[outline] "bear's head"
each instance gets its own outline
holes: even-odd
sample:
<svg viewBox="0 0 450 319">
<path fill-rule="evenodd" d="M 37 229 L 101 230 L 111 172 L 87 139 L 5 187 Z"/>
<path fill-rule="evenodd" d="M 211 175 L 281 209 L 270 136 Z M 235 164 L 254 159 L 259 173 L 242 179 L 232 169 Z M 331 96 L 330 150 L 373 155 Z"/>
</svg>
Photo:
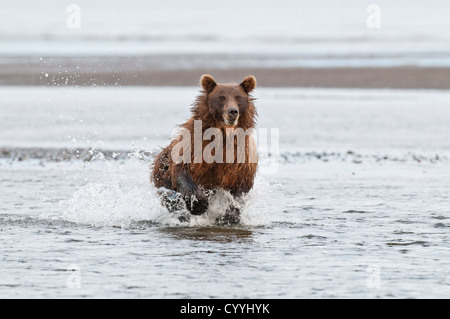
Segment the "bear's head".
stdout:
<svg viewBox="0 0 450 319">
<path fill-rule="evenodd" d="M 232 83 L 222 84 L 216 83 L 213 76 L 206 74 L 201 77 L 200 81 L 205 97 L 205 102 L 209 112 L 216 122 L 216 126 L 231 127 L 241 127 L 245 129 L 254 127 L 256 112 L 253 102 L 254 99 L 250 95 L 256 86 L 256 80 L 254 76 L 247 76 L 240 84 Z"/>
</svg>

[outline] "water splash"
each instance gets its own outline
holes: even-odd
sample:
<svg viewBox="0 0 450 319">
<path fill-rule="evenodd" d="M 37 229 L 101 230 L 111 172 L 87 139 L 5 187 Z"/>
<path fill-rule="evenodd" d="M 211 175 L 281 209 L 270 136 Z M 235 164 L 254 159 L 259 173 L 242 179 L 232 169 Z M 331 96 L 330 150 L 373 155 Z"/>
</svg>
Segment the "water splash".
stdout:
<svg viewBox="0 0 450 319">
<path fill-rule="evenodd" d="M 192 227 L 205 227 L 217 225 L 217 220 L 226 213 L 227 208 L 233 205 L 241 211 L 239 224 L 232 227 L 242 227 L 261 226 L 266 224 L 265 212 L 266 206 L 264 201 L 269 185 L 260 177 L 256 178 L 254 189 L 239 200 L 235 199 L 228 191 L 217 191 L 210 199 L 210 205 L 206 213 L 201 216 L 191 216 L 184 207 L 174 212 L 169 212 L 163 204 L 157 189 L 150 183 L 150 163 L 143 159 L 139 152 L 129 153 L 124 161 L 111 161 L 100 154 L 96 154 L 96 161 L 83 162 L 83 168 L 76 178 L 78 182 L 76 190 L 70 198 L 60 201 L 54 209 L 55 213 L 54 218 L 94 227 L 120 227 L 125 228 L 142 227 L 142 225 L 154 225 Z"/>
</svg>

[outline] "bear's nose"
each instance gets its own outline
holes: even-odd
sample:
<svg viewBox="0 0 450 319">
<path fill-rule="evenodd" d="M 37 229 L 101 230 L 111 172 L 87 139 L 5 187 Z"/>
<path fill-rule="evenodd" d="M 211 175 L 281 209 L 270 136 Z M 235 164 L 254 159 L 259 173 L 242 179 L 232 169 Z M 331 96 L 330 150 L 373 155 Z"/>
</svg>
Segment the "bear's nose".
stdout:
<svg viewBox="0 0 450 319">
<path fill-rule="evenodd" d="M 236 108 L 230 108 L 228 111 L 228 115 L 232 118 L 236 118 L 239 113 L 239 110 Z"/>
</svg>

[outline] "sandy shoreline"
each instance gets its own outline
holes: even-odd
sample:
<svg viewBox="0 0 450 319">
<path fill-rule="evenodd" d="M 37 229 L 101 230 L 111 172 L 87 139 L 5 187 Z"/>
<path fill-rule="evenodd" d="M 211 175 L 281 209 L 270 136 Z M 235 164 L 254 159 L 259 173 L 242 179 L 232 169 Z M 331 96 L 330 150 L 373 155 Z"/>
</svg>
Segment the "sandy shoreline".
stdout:
<svg viewBox="0 0 450 319">
<path fill-rule="evenodd" d="M 332 67 L 314 68 L 296 67 L 292 68 L 276 67 L 253 67 L 249 68 L 235 67 L 226 68 L 204 67 L 181 68 L 177 65 L 172 68 L 163 67 L 156 61 L 142 57 L 74 58 L 58 57 L 60 58 L 12 58 L 0 60 L 0 85 L 18 85 L 95 86 L 193 86 L 198 85 L 198 80 L 203 73 L 210 73 L 220 82 L 235 82 L 247 75 L 251 74 L 256 76 L 259 87 L 304 87 L 347 88 L 382 88 L 405 89 L 450 89 L 450 68 L 442 67 L 415 67 L 411 66 L 391 67 Z"/>
</svg>

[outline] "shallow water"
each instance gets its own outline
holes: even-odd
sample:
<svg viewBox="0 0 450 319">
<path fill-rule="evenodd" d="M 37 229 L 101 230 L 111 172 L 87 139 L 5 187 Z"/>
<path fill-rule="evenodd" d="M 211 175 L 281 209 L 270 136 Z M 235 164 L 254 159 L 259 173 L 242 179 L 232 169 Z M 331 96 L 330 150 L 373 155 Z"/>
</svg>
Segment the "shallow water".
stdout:
<svg viewBox="0 0 450 319">
<path fill-rule="evenodd" d="M 197 88 L 120 88 L 99 90 L 40 88 L 2 88 L 0 143 L 0 267 L 0 297 L 199 298 L 285 298 L 336 297 L 447 298 L 450 293 L 450 190 L 448 93 L 436 91 L 261 89 L 257 91 L 261 127 L 280 128 L 280 160 L 276 174 L 258 174 L 255 187 L 243 205 L 241 224 L 231 227 L 218 227 L 211 215 L 196 217 L 185 223 L 164 210 L 148 178 L 153 151 L 166 143 L 174 126 L 188 116 L 188 107 L 196 93 Z M 60 157 L 51 154 L 75 148 L 88 155 L 77 157 L 76 152 Z"/>
</svg>

